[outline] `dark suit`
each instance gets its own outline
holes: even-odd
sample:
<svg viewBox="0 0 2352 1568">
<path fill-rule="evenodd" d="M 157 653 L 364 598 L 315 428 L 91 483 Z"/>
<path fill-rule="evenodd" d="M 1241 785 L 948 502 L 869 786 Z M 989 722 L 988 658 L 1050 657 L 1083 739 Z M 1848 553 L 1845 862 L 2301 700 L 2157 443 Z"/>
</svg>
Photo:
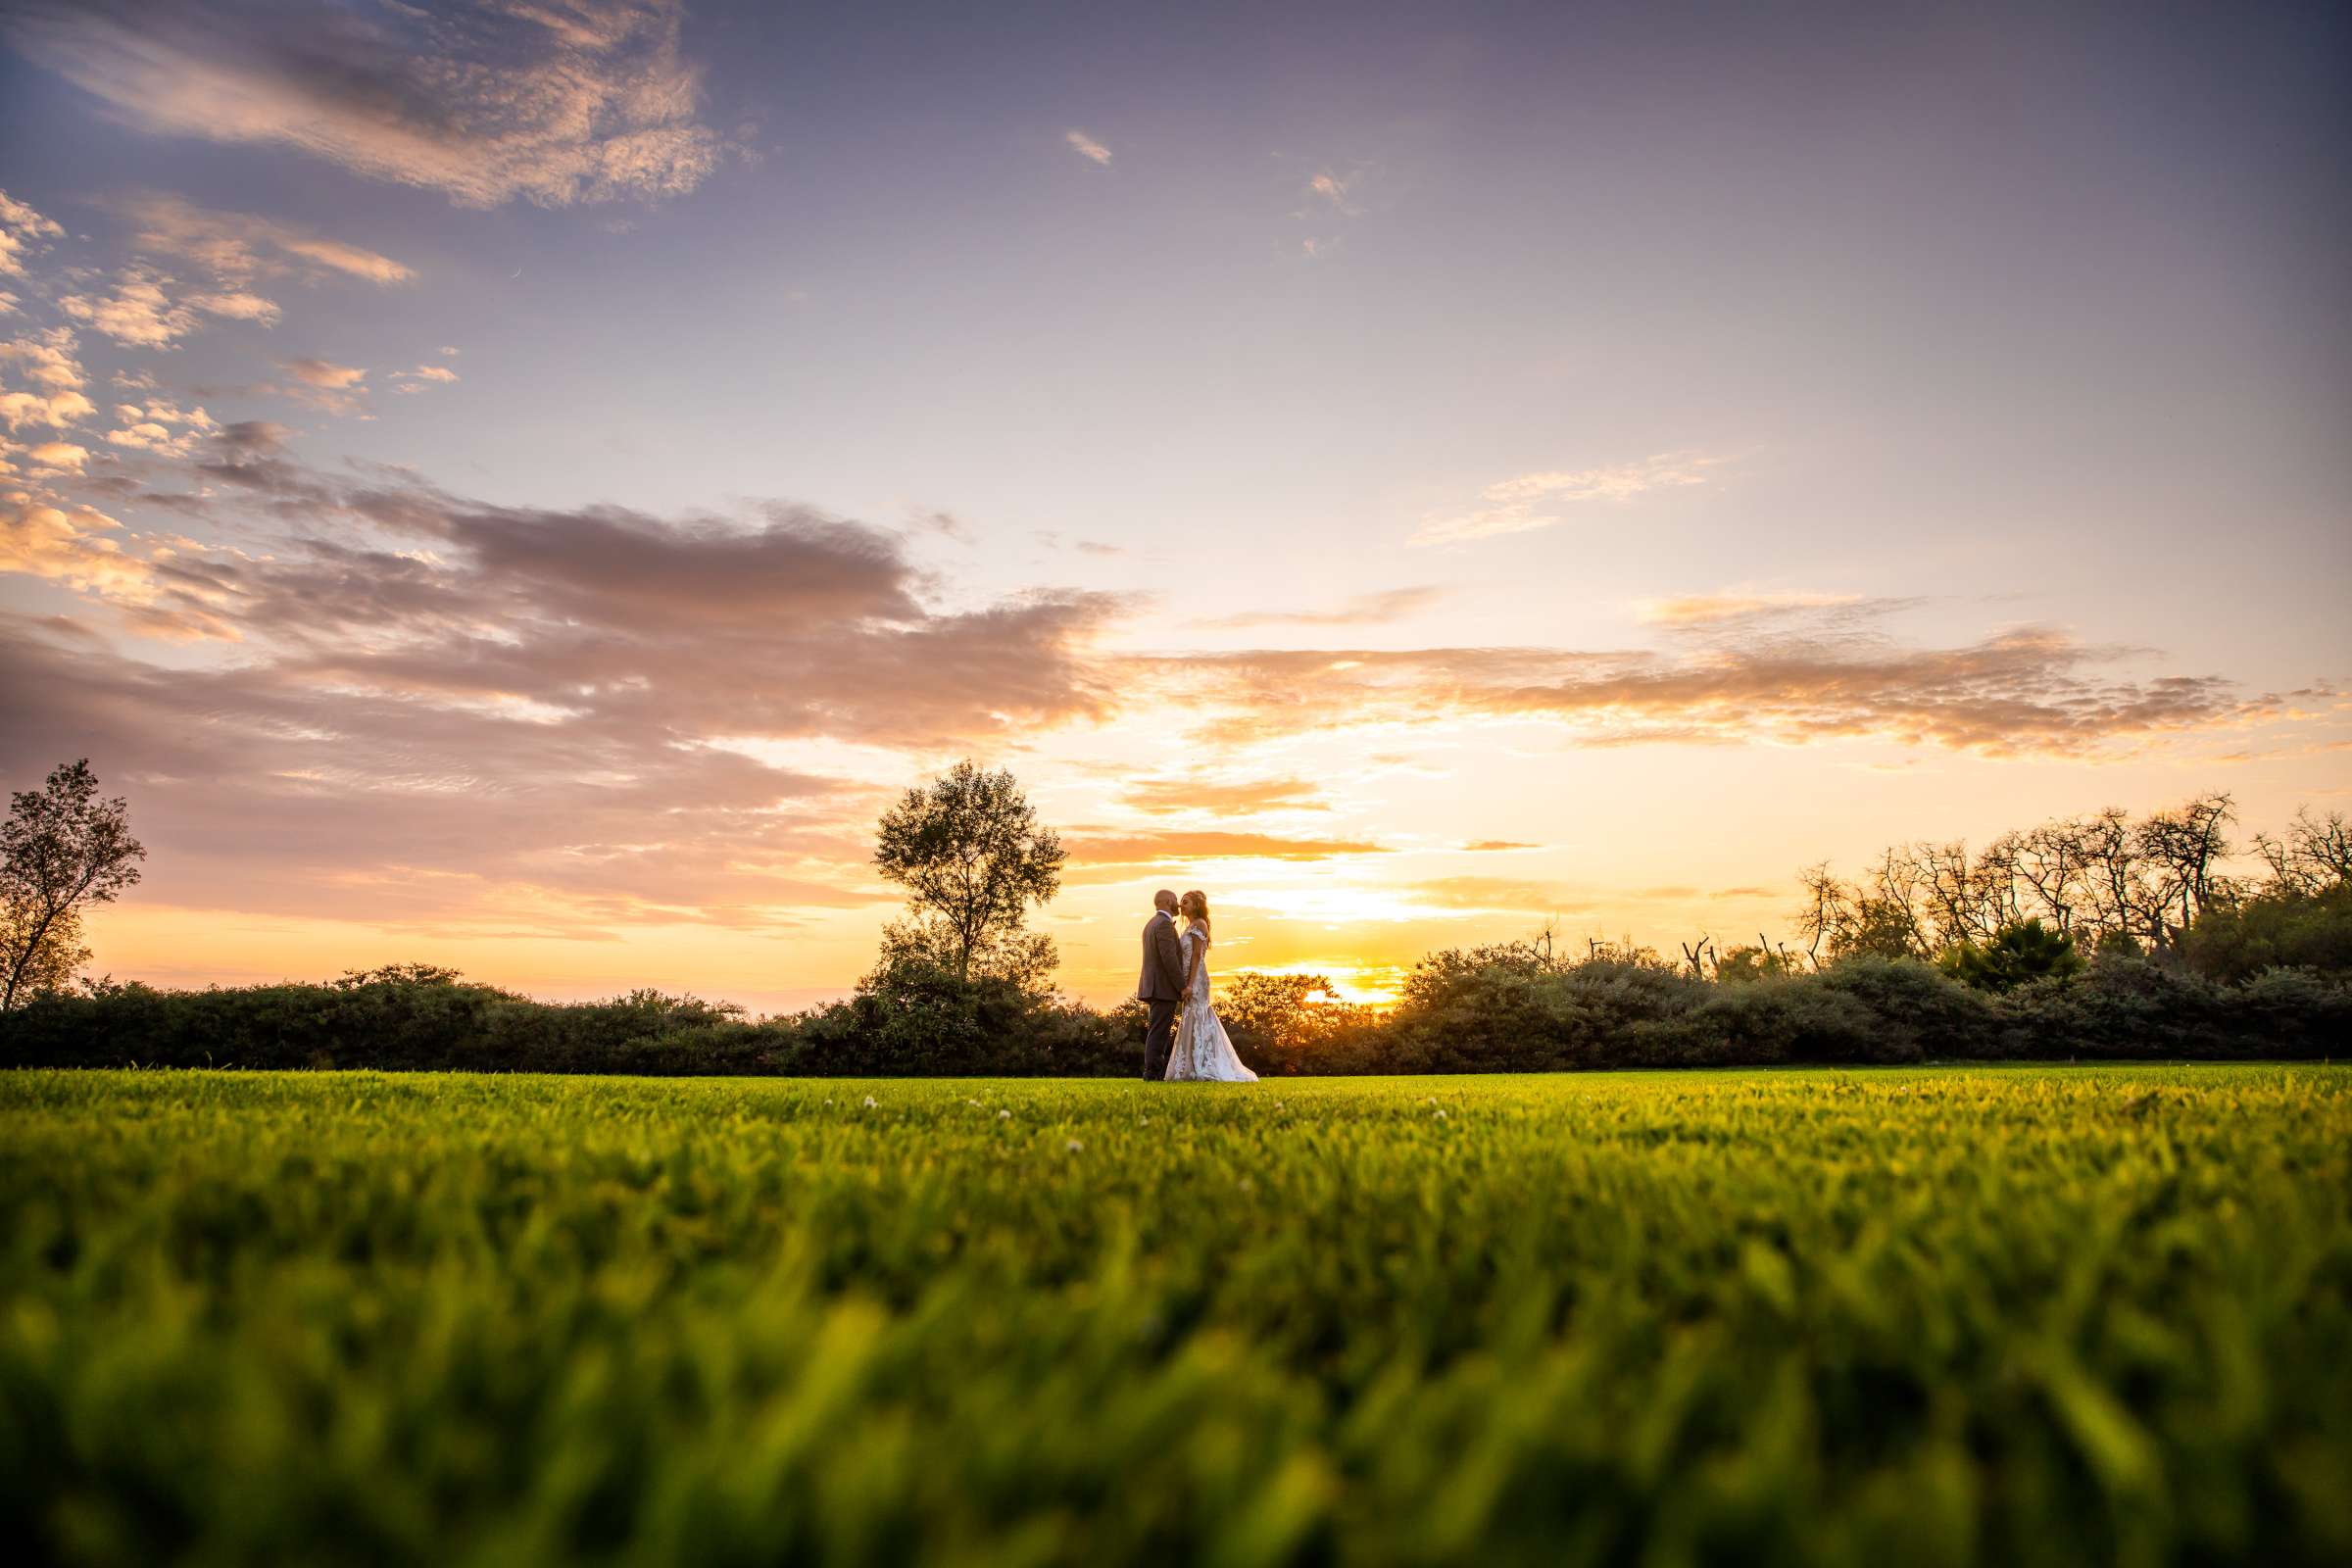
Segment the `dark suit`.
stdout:
<svg viewBox="0 0 2352 1568">
<path fill-rule="evenodd" d="M 1149 1025 L 1145 1041 L 1144 1078 L 1163 1078 L 1172 1049 L 1174 1026 L 1185 976 L 1185 961 L 1173 919 L 1164 911 L 1156 911 L 1143 931 L 1143 966 L 1137 996 L 1148 1004 Z"/>
</svg>

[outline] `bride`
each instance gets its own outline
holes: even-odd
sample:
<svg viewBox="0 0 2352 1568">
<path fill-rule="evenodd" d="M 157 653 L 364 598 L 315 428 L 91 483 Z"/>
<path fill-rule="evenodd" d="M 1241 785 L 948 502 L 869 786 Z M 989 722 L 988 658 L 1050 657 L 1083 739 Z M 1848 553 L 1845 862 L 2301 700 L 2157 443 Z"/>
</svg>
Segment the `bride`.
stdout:
<svg viewBox="0 0 2352 1568">
<path fill-rule="evenodd" d="M 1179 906 L 1186 923 L 1182 938 L 1186 970 L 1182 1017 L 1164 1076 L 1167 1081 L 1196 1080 L 1248 1083 L 1256 1081 L 1256 1075 L 1241 1062 L 1211 1004 L 1206 954 L 1210 943 L 1210 922 L 1206 897 L 1200 891 L 1184 893 Z"/>
</svg>

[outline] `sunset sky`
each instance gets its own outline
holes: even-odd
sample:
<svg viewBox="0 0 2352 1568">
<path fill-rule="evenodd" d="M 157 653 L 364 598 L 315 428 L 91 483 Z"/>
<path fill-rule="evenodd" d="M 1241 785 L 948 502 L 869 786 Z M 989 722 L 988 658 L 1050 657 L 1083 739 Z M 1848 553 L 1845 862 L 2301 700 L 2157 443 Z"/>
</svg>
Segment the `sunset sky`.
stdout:
<svg viewBox="0 0 2352 1568">
<path fill-rule="evenodd" d="M 2352 12 L 2341 6 L 839 7 L 506 0 L 469 5 L 4 2 L 0 37 L 0 766 L 13 789 L 86 755 L 151 850 L 144 883 L 91 923 L 96 970 L 170 985 L 325 977 L 347 967 L 424 959 L 549 998 L 659 986 L 778 1010 L 847 990 L 897 902 L 868 866 L 873 819 L 899 791 L 963 756 L 1013 768 L 1072 853 L 1049 929 L 1074 994 L 1119 995 L 1154 887 L 1209 890 L 1223 966 L 1316 967 L 1372 996 L 1422 951 L 1560 928 L 1657 943 L 1787 933 L 1799 865 L 2227 788 L 2252 829 L 2352 790 Z"/>
</svg>

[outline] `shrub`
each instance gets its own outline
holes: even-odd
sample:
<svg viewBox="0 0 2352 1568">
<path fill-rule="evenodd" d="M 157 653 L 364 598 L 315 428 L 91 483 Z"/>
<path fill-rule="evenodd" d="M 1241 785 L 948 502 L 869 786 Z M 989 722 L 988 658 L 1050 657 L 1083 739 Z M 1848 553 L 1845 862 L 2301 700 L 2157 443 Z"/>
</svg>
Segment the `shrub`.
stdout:
<svg viewBox="0 0 2352 1568">
<path fill-rule="evenodd" d="M 2046 1058 L 2095 1058 L 2205 1056 L 2257 1054 L 2232 1049 L 2226 1000 L 2216 987 L 2174 964 L 2150 958 L 2103 956 L 2077 980 L 2045 979 L 2016 989 L 2002 1004 L 2023 1037 L 2025 1054 Z"/>
<path fill-rule="evenodd" d="M 2242 981 L 2272 967 L 2296 967 L 2338 976 L 2352 975 L 2352 882 L 2315 893 L 2279 889 L 2203 912 L 2180 939 L 2181 957 L 2192 969 L 2216 981 Z"/>
<path fill-rule="evenodd" d="M 1964 940 L 1946 950 L 1937 962 L 1954 978 L 1980 991 L 2007 992 L 2019 986 L 2048 979 L 2061 979 L 2081 972 L 2085 964 L 2068 934 L 2043 925 L 2038 918 L 2005 924 L 1982 944 Z"/>
<path fill-rule="evenodd" d="M 1800 981 L 1729 987 L 1694 1010 L 1687 1023 L 1729 1060 L 1770 1063 L 1836 1063 L 1917 1060 L 1917 1047 L 1889 1038 L 1870 1009 L 1850 994 Z"/>
<path fill-rule="evenodd" d="M 1601 956 L 1568 964 L 1551 959 L 1527 944 L 1433 955 L 1408 974 L 1402 1000 L 1389 1027 L 1398 1035 L 1392 1048 L 1393 1070 L 1454 1072 L 1547 1070 L 1642 1064 L 1661 1047 L 1643 1043 L 1635 1031 L 1665 1024 L 1694 1009 L 1712 990 L 1706 983 L 1647 957 Z"/>
<path fill-rule="evenodd" d="M 2341 1057 L 2352 1054 L 2352 989 L 2338 976 L 2326 975 L 2316 969 L 2281 967 L 2265 970 L 2247 980 L 2230 1001 L 2238 1034 L 2249 1034 L 2267 1046 L 2248 1054 Z"/>
<path fill-rule="evenodd" d="M 2004 1020 L 1985 997 L 1952 980 L 1934 966 L 1916 958 L 1858 956 L 1841 958 L 1821 972 L 1814 984 L 1850 997 L 1870 1010 L 1876 1027 L 1886 1039 L 1887 1059 L 1981 1057 L 2007 1054 L 1999 1046 Z"/>
<path fill-rule="evenodd" d="M 804 1045 L 792 1067 L 802 1073 L 853 1076 L 1113 1076 L 1141 1072 L 1142 1012 L 1141 1005 L 1106 1013 L 1068 1004 L 1003 975 L 977 975 L 967 980 L 928 958 L 901 955 L 865 978 L 853 999 L 804 1019 Z"/>
<path fill-rule="evenodd" d="M 1234 974 L 1216 1003 L 1217 1011 L 1245 1063 L 1264 1077 L 1380 1071 L 1380 1024 L 1372 1009 L 1341 1001 L 1328 978 L 1318 975 L 1274 974 L 1246 970 Z"/>
<path fill-rule="evenodd" d="M 2352 984 L 2313 968 L 2271 968 L 2235 985 L 2213 982 L 2170 960 L 2102 956 L 2078 978 L 2044 978 L 1997 995 L 1972 991 L 1918 960 L 1848 956 L 1821 972 L 1717 985 L 1641 958 L 1601 957 L 1567 964 L 1516 946 L 1436 956 L 1409 976 L 1404 1002 L 1390 1018 L 1317 998 L 1313 979 L 1239 979 L 1221 1009 L 1247 1062 L 1265 1075 L 1509 1071 L 1973 1058 L 2093 1059 L 2317 1057 L 2352 1054 Z M 1131 1076 L 1139 1072 L 1146 1009 L 1131 1002 L 1105 1012 L 997 977 L 963 980 L 928 961 L 885 965 L 848 1001 L 788 1017 L 748 1021 L 736 1007 L 643 990 L 599 1003 L 544 1004 L 436 971 L 378 970 L 329 983 L 172 992 L 111 983 L 39 999 L 0 1018 L 0 1063 L 47 1066 L 352 1067 L 682 1075 L 993 1076 Z"/>
</svg>

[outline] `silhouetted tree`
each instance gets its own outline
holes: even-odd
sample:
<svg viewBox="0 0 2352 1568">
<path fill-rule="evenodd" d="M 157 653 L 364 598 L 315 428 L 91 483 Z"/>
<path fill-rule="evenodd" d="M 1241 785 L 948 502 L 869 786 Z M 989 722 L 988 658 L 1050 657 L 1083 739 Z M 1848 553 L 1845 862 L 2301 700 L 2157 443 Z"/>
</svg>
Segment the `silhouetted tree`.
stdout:
<svg viewBox="0 0 2352 1568">
<path fill-rule="evenodd" d="M 2123 809 L 2111 808 L 2077 825 L 2077 847 L 2084 861 L 2090 923 L 2103 939 L 2110 934 L 2123 934 L 2135 945 L 2162 945 L 2162 909 L 2138 852 L 2139 836 Z"/>
<path fill-rule="evenodd" d="M 2014 875 L 2048 920 L 2060 931 L 2071 931 L 2083 899 L 2084 858 L 2080 844 L 2079 824 L 2057 820 L 2025 832 L 2004 835 L 2003 855 Z"/>
<path fill-rule="evenodd" d="M 2215 863 L 2230 854 L 2224 830 L 2234 817 L 2233 800 L 2228 793 L 2216 792 L 2197 797 L 2175 809 L 2156 812 L 2137 826 L 2134 845 L 2148 866 L 2152 887 L 2149 935 L 2153 946 L 2168 946 L 2209 906 L 2230 891 L 2215 871 Z"/>
<path fill-rule="evenodd" d="M 1044 933 L 1020 931 L 996 934 L 965 954 L 957 946 L 955 930 L 946 920 L 935 916 L 889 922 L 884 928 L 876 971 L 868 980 L 876 983 L 912 965 L 928 966 L 971 980 L 1003 980 L 1026 994 L 1042 996 L 1051 991 L 1051 976 L 1058 960 L 1053 940 Z"/>
<path fill-rule="evenodd" d="M 2251 891 L 2220 869 L 2231 852 L 2226 832 L 2235 813 L 2230 796 L 2214 791 L 2136 820 L 2118 808 L 2000 835 L 1974 854 L 1963 841 L 1914 843 L 1887 847 L 1861 879 L 1845 883 L 1822 863 L 1798 873 L 1805 898 L 1795 919 L 1815 955 L 1935 957 L 1965 943 L 1983 944 L 2001 931 L 2034 918 L 2086 952 L 2165 954 L 2176 948 L 2181 933 L 2210 910 L 2228 906 Z M 2271 864 L 2274 883 L 2312 891 L 2337 882 L 2352 865 L 2352 835 L 2339 816 L 2317 821 L 2306 813 L 2278 841 L 2257 834 L 2256 845 Z"/>
<path fill-rule="evenodd" d="M 10 814 L 0 829 L 0 1010 L 11 1008 L 24 997 L 62 984 L 87 956 L 77 941 L 80 911 L 89 905 L 110 902 L 140 877 L 135 861 L 144 858 L 145 849 L 128 833 L 126 802 L 98 800 L 96 778 L 86 759 L 52 769 L 41 791 L 14 792 Z"/>
<path fill-rule="evenodd" d="M 1824 949 L 1831 962 L 1849 957 L 1927 957 L 1933 951 L 1917 901 L 1918 875 L 1915 863 L 1903 850 L 1889 848 L 1882 857 L 1867 884 L 1843 882 L 1834 875 L 1825 861 L 1799 873 L 1808 902 L 1796 913 L 1797 931 L 1808 940 L 1807 955 L 1817 961 Z"/>
<path fill-rule="evenodd" d="M 1021 942 L 1028 905 L 1048 903 L 1057 891 L 1064 855 L 1055 832 L 1041 826 L 1010 771 L 983 771 L 967 759 L 925 789 L 911 789 L 880 820 L 875 861 L 883 877 L 907 889 L 914 924 L 899 930 L 900 950 L 929 952 L 960 981 L 972 979 L 976 961 L 985 969 L 991 956 L 1004 956 L 1018 969 L 1051 971 L 1054 959 L 1050 940 L 1041 935 Z"/>
<path fill-rule="evenodd" d="M 20 969 L 13 992 L 16 1001 L 64 990 L 92 955 L 80 941 L 79 915 L 70 909 L 51 920 L 44 932 L 36 932 L 37 910 L 29 906 L 21 907 L 12 902 L 0 905 L 0 979 L 10 967 Z"/>
<path fill-rule="evenodd" d="M 2341 812 L 2328 812 L 2324 818 L 2314 816 L 2308 806 L 2301 808 L 2284 832 L 2277 838 L 2257 831 L 2253 845 L 2268 865 L 2276 888 L 2313 896 L 2352 882 L 2352 827 Z"/>
</svg>

